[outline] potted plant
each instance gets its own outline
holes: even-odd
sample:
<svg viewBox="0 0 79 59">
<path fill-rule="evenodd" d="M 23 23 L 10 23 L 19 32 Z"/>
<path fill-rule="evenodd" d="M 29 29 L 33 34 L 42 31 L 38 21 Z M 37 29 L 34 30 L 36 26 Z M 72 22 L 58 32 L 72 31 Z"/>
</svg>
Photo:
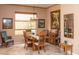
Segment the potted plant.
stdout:
<svg viewBox="0 0 79 59">
<path fill-rule="evenodd" d="M 65 40 L 64 43 L 67 44 L 67 40 Z"/>
</svg>

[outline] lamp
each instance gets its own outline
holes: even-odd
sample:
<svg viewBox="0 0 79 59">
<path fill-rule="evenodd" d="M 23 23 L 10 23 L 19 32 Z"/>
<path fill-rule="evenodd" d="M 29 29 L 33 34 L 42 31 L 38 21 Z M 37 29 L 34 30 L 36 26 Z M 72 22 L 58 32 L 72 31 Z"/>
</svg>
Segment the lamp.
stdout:
<svg viewBox="0 0 79 59">
<path fill-rule="evenodd" d="M 35 20 L 36 18 L 35 7 L 33 7 L 32 13 L 33 11 L 32 16 L 30 19 L 30 29 L 35 29 L 33 28 L 34 22 L 36 22 Z M 35 32 L 37 31 L 33 30 L 31 31 L 33 35 L 37 33 Z M 35 26 L 36 26 L 36 25 L 35 24 Z"/>
<path fill-rule="evenodd" d="M 35 13 L 36 15 L 35 11 L 35 7 L 33 7 L 32 13 L 33 11 L 32 15 L 33 14 L 31 18 L 30 19 L 31 21 L 36 19 L 36 17 Z"/>
</svg>

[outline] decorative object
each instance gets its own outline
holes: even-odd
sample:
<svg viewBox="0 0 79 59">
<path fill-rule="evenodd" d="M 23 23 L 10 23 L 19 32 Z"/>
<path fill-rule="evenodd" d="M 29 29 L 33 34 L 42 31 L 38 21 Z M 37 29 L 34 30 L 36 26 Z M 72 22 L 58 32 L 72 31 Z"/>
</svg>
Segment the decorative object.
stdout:
<svg viewBox="0 0 79 59">
<path fill-rule="evenodd" d="M 45 19 L 38 19 L 38 28 L 45 28 Z"/>
<path fill-rule="evenodd" d="M 5 29 L 12 29 L 13 27 L 13 19 L 11 18 L 3 18 L 2 21 L 2 28 Z"/>
<path fill-rule="evenodd" d="M 66 45 L 68 43 L 66 39 L 64 42 Z"/>
<path fill-rule="evenodd" d="M 57 11 L 52 11 L 51 14 L 51 29 L 59 29 L 60 27 L 60 10 L 55 10 Z"/>
<path fill-rule="evenodd" d="M 72 14 L 67 14 L 65 15 L 64 16 L 64 36 L 68 38 L 74 38 L 74 15 Z"/>
</svg>

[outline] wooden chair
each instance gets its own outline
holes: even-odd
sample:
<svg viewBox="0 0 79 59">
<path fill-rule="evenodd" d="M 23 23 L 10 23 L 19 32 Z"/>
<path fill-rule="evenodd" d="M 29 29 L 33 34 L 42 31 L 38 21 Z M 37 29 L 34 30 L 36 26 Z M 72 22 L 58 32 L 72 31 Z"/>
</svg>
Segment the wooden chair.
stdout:
<svg viewBox="0 0 79 59">
<path fill-rule="evenodd" d="M 41 32 L 38 34 L 39 38 L 38 42 L 36 42 L 35 41 L 34 46 L 37 47 L 38 51 L 39 54 L 40 52 L 40 47 L 42 49 L 43 48 L 45 52 L 45 39 L 46 33 L 45 32 Z"/>
<path fill-rule="evenodd" d="M 23 31 L 24 41 L 25 41 L 24 48 L 28 49 L 29 44 L 31 44 L 31 41 L 29 41 L 29 37 L 26 31 Z"/>
</svg>

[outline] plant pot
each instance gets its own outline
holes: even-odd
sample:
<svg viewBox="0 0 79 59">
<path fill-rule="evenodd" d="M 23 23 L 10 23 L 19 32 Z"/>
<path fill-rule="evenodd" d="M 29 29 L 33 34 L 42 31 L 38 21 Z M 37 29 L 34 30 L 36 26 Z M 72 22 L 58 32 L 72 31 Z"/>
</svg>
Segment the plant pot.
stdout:
<svg viewBox="0 0 79 59">
<path fill-rule="evenodd" d="M 64 41 L 65 44 L 67 44 L 67 41 Z"/>
</svg>

